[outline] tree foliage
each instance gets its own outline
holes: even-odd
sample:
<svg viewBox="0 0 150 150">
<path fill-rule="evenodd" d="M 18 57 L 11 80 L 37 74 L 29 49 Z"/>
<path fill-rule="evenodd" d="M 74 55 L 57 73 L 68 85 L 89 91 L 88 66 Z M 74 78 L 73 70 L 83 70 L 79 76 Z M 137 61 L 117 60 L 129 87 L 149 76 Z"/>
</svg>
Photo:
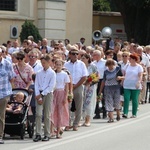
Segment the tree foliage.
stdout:
<svg viewBox="0 0 150 150">
<path fill-rule="evenodd" d="M 22 26 L 22 29 L 20 34 L 20 38 L 21 42 L 23 42 L 25 38 L 26 40 L 28 36 L 32 35 L 34 37 L 34 41 L 37 42 L 39 41 L 37 40 L 42 40 L 42 39 L 41 35 L 40 35 L 37 27 L 30 21 L 26 20 Z"/>
<path fill-rule="evenodd" d="M 116 6 L 113 1 L 114 0 L 93 0 L 93 10 L 96 11 L 118 11 L 117 7 Z"/>
<path fill-rule="evenodd" d="M 143 45 L 150 44 L 150 4 L 150 0 L 93 0 L 93 10 L 96 11 L 120 11 L 122 15 L 124 23 L 125 29 L 126 35 L 127 33 L 127 38 L 129 41 L 133 38 L 138 43 Z"/>
<path fill-rule="evenodd" d="M 110 4 L 108 0 L 93 0 L 93 10 L 96 11 L 111 11 L 110 6 Z"/>
<path fill-rule="evenodd" d="M 134 38 L 137 43 L 144 45 L 150 44 L 150 15 L 149 17 L 150 11 L 150 0 L 135 0 L 137 1 L 129 0 L 113 0 L 113 2 L 114 2 L 121 13 L 123 18 L 125 29 L 127 36 L 128 40 L 131 40 L 129 39 Z"/>
</svg>

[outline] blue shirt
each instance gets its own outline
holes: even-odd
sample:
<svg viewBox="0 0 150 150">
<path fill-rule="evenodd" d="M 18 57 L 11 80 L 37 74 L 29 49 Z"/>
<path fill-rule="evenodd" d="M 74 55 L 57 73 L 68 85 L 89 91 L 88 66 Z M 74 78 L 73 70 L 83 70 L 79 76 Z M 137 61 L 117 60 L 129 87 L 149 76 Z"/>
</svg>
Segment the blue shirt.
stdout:
<svg viewBox="0 0 150 150">
<path fill-rule="evenodd" d="M 7 59 L 2 58 L 2 59 L 0 63 L 0 99 L 4 98 L 12 94 L 12 87 L 10 81 L 15 75 L 13 68 L 11 63 L 6 60 Z"/>
</svg>

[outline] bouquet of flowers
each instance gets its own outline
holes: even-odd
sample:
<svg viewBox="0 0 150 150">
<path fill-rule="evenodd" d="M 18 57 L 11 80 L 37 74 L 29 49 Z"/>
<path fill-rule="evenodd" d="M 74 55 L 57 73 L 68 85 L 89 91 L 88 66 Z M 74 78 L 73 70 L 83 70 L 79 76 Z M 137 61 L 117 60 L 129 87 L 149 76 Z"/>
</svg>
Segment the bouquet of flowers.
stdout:
<svg viewBox="0 0 150 150">
<path fill-rule="evenodd" d="M 89 83 L 91 87 L 93 85 L 97 83 L 98 83 L 99 79 L 99 78 L 97 73 L 94 73 L 90 74 L 87 78 L 86 82 L 88 85 Z"/>
<path fill-rule="evenodd" d="M 73 98 L 73 94 L 71 93 L 69 93 L 68 96 L 68 101 L 71 102 L 72 102 Z"/>
<path fill-rule="evenodd" d="M 103 97 L 103 96 L 102 92 L 101 94 L 98 94 L 97 97 L 97 101 L 101 101 Z"/>
</svg>

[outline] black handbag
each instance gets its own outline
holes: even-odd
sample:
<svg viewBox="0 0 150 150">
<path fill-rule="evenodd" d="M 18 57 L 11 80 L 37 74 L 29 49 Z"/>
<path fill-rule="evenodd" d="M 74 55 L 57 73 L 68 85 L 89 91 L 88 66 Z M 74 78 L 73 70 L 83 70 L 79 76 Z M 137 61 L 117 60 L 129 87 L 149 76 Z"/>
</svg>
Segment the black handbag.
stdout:
<svg viewBox="0 0 150 150">
<path fill-rule="evenodd" d="M 70 110 L 73 112 L 77 111 L 76 110 L 75 106 L 75 102 L 73 98 Z"/>
</svg>

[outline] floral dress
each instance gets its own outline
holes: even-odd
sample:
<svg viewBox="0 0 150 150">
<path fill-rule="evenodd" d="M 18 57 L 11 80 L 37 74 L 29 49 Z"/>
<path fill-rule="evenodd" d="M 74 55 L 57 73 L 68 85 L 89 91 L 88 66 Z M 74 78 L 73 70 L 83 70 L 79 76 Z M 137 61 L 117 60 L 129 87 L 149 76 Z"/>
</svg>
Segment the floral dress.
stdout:
<svg viewBox="0 0 150 150">
<path fill-rule="evenodd" d="M 97 84 L 96 84 L 89 86 L 90 85 L 85 85 L 84 90 L 84 94 L 83 109 L 83 113 L 86 115 L 90 116 L 91 118 L 93 117 L 96 105 L 96 103 L 97 93 L 96 95 Z M 90 75 L 94 73 L 98 73 L 97 68 L 95 65 L 91 64 L 90 64 L 87 69 L 88 69 L 88 71 L 89 75 Z"/>
<path fill-rule="evenodd" d="M 19 67 L 17 70 L 18 65 L 17 64 L 13 66 L 14 70 L 14 71 L 16 75 L 14 82 L 14 88 L 26 88 L 27 86 L 27 84 L 25 83 L 31 82 L 32 78 L 33 70 L 31 66 L 27 64 L 25 66 L 23 70 L 21 71 L 20 69 L 18 72 Z M 19 74 L 19 73 L 20 71 L 20 73 L 22 77 L 22 79 Z M 23 80 L 24 78 L 24 82 Z"/>
</svg>

